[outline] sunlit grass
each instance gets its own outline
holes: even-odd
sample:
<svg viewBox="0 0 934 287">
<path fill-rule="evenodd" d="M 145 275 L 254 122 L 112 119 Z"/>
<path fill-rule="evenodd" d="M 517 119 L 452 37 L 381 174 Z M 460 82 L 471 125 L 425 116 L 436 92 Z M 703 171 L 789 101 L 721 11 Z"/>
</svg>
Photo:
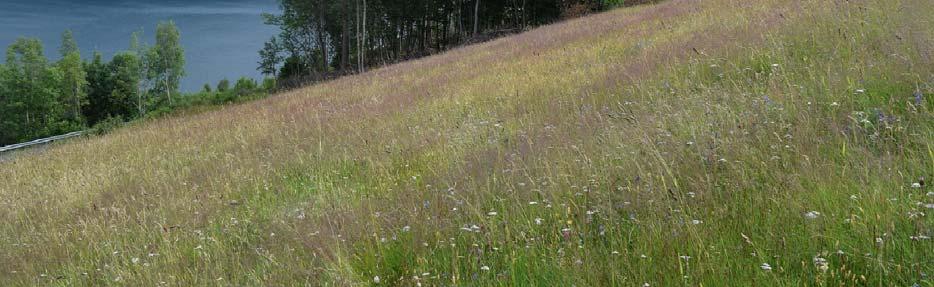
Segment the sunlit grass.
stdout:
<svg viewBox="0 0 934 287">
<path fill-rule="evenodd" d="M 660 286 L 867 285 L 930 286 L 934 275 L 932 231 L 934 160 L 934 53 L 933 4 L 928 1 L 716 1 L 675 1 L 614 11 L 541 28 L 522 34 L 220 110 L 144 122 L 103 137 L 74 141 L 0 163 L 0 253 L 0 285 L 395 285 Z"/>
</svg>

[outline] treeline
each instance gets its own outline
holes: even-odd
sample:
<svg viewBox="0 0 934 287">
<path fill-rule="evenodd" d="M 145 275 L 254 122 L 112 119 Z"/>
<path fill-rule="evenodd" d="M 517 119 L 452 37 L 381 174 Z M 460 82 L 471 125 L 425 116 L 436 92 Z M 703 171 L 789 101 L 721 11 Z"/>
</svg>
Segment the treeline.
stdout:
<svg viewBox="0 0 934 287">
<path fill-rule="evenodd" d="M 365 70 L 370 67 L 428 55 L 468 42 L 484 40 L 500 35 L 614 6 L 655 2 L 650 0 L 451 0 L 280 0 L 282 13 L 277 15 L 264 15 L 266 23 L 280 27 L 280 34 L 266 42 L 260 53 L 261 59 L 259 70 L 265 74 L 274 76 L 287 86 Z"/>
<path fill-rule="evenodd" d="M 241 78 L 232 88 L 228 80 L 222 80 L 214 90 L 208 85 L 200 93 L 184 94 L 179 92 L 180 81 L 185 74 L 185 53 L 180 41 L 180 32 L 172 21 L 157 25 L 154 44 L 150 46 L 141 41 L 142 32 L 133 33 L 127 50 L 117 53 L 107 62 L 97 51 L 88 62 L 83 60 L 71 31 L 64 32 L 58 52 L 62 58 L 53 64 L 45 57 L 42 43 L 37 39 L 20 38 L 7 48 L 5 64 L 0 64 L 0 146 L 86 129 L 99 125 L 116 125 L 133 119 L 166 113 L 179 108 L 195 105 L 214 104 L 263 95 L 275 86 L 275 81 L 266 81 L 262 85 L 251 79 Z"/>
</svg>

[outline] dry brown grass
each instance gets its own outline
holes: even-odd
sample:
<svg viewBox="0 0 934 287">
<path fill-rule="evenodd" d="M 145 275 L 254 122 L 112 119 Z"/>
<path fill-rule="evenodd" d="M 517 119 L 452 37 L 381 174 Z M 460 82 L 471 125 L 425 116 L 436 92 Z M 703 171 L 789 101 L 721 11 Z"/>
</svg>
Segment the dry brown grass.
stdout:
<svg viewBox="0 0 934 287">
<path fill-rule="evenodd" d="M 917 174 L 930 160 L 920 149 L 930 134 L 881 145 L 840 136 L 852 127 L 848 113 L 861 108 L 891 108 L 892 103 L 868 107 L 836 98 L 855 79 L 871 73 L 858 69 L 827 73 L 838 64 L 795 58 L 808 50 L 800 44 L 854 18 L 853 11 L 866 11 L 864 17 L 880 17 L 898 9 L 871 1 L 712 1 L 676 0 L 599 14 L 297 90 L 262 100 L 207 112 L 144 122 L 102 137 L 77 140 L 0 163 L 0 221 L 0 244 L 13 247 L 0 252 L 0 284 L 113 285 L 360 285 L 381 274 L 384 284 L 456 285 L 466 283 L 512 285 L 532 284 L 639 285 L 650 279 L 657 285 L 748 282 L 779 285 L 861 281 L 813 273 L 812 256 L 835 243 L 811 238 L 836 237 L 852 246 L 851 252 L 875 250 L 860 240 L 884 223 L 894 227 L 884 230 L 928 232 L 929 218 L 910 222 L 900 215 L 912 208 L 887 204 L 880 187 Z M 903 67 L 893 60 L 879 60 L 879 52 L 853 44 L 832 55 L 805 55 L 860 65 L 870 61 L 898 84 L 918 75 L 930 78 L 930 66 Z M 884 259 L 903 268 L 889 276 L 854 257 L 842 272 L 906 282 L 927 268 L 913 253 L 926 247 L 913 245 L 889 251 Z M 828 218 L 843 217 L 855 207 L 878 219 L 850 229 L 801 221 L 799 211 L 821 208 Z M 916 44 L 878 43 L 879 51 L 902 53 L 921 63 L 930 63 L 930 38 L 911 37 Z M 857 193 L 881 200 L 863 205 L 828 204 L 850 195 L 832 191 L 861 185 L 874 187 Z M 898 115 L 920 132 L 931 131 L 928 109 Z M 896 26 L 924 36 L 932 32 L 919 22 L 879 24 L 879 32 Z M 753 73 L 743 69 L 780 62 L 791 71 Z M 850 32 L 865 32 L 861 39 L 876 39 L 868 28 L 844 27 Z M 757 265 L 770 259 L 777 271 L 763 274 Z M 927 3 L 906 1 L 904 6 L 929 11 Z M 782 105 L 783 109 L 768 108 L 761 94 Z M 692 216 L 707 221 L 698 227 L 683 223 Z M 678 256 L 689 253 L 695 257 L 689 269 Z M 839 144 L 847 143 L 849 157 L 836 155 Z M 830 101 L 840 101 L 847 110 L 830 110 Z M 509 271 L 480 272 L 481 265 Z M 647 253 L 654 264 L 639 263 Z M 725 272 L 735 272 L 735 279 L 721 278 Z M 541 231 L 533 219 L 545 220 Z"/>
</svg>

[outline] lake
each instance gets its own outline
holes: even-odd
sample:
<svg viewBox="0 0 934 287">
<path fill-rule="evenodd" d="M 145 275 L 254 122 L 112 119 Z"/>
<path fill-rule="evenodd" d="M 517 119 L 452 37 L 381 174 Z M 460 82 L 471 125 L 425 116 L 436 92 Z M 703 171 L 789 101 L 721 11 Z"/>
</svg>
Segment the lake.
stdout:
<svg viewBox="0 0 934 287">
<path fill-rule="evenodd" d="M 154 42 L 155 26 L 161 21 L 173 20 L 179 28 L 186 53 L 186 75 L 181 84 L 184 91 L 197 91 L 206 83 L 216 84 L 220 79 L 227 78 L 233 81 L 242 76 L 259 79 L 263 76 L 257 71 L 258 53 L 265 41 L 279 32 L 276 27 L 264 25 L 260 14 L 265 13 L 279 13 L 276 0 L 238 1 L 203 0 L 181 1 L 176 0 L 160 1 L 129 0 L 125 1 L 101 0 L 70 1 L 58 0 L 3 0 L 0 11 L 0 46 L 4 51 L 17 37 L 34 37 L 42 40 L 45 48 L 45 55 L 52 60 L 59 58 L 58 52 L 62 31 L 72 29 L 82 53 L 82 58 L 89 61 L 94 50 L 101 52 L 108 61 L 114 53 L 128 49 L 131 32 L 143 29 L 146 43 Z"/>
</svg>

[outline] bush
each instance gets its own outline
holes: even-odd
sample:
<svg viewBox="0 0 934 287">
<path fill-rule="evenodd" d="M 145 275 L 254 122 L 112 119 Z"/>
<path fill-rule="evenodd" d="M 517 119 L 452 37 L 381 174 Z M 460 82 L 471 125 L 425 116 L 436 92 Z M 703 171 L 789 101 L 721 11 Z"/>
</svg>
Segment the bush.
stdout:
<svg viewBox="0 0 934 287">
<path fill-rule="evenodd" d="M 124 119 L 120 116 L 111 116 L 94 125 L 89 131 L 90 134 L 98 135 L 102 135 L 107 134 L 123 126 L 124 124 Z"/>
</svg>

